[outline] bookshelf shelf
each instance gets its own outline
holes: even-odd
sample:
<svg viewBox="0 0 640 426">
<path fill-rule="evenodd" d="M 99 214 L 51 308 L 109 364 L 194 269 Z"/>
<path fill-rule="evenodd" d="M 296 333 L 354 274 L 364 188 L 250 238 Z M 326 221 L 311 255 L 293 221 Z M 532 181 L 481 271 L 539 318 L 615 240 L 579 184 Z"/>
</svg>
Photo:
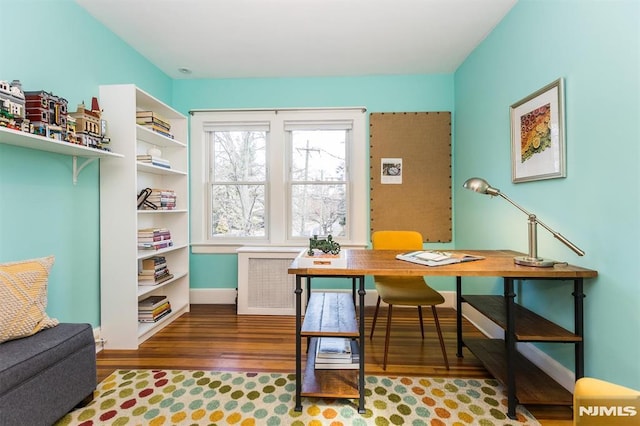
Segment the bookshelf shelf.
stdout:
<svg viewBox="0 0 640 426">
<path fill-rule="evenodd" d="M 73 183 L 76 184 L 80 173 L 84 168 L 92 162 L 100 158 L 122 158 L 123 155 L 108 151 L 100 150 L 53 139 L 16 130 L 0 127 L 0 144 L 10 145 L 42 151 L 72 156 L 72 175 Z M 85 159 L 78 165 L 78 158 Z"/>
<path fill-rule="evenodd" d="M 143 172 L 161 175 L 187 175 L 187 172 L 182 171 L 173 169 L 156 166 L 139 162 L 137 162 L 138 171 Z"/>
<path fill-rule="evenodd" d="M 161 283 L 154 286 L 146 286 L 138 285 L 138 293 L 137 291 L 138 298 L 148 295 L 155 292 L 165 286 L 171 285 L 175 281 L 187 276 L 189 272 L 185 271 L 181 271 L 176 272 L 174 268 L 172 271 L 174 278 Z"/>
<path fill-rule="evenodd" d="M 101 163 L 101 175 L 108 177 L 101 180 L 101 217 L 106 218 L 101 225 L 101 331 L 106 340 L 106 349 L 137 349 L 140 344 L 184 313 L 189 311 L 188 171 L 187 122 L 186 117 L 133 85 L 100 86 L 100 104 L 104 111 L 103 116 L 109 123 L 108 130 L 112 148 L 123 155 L 123 161 Z M 138 301 L 153 295 L 166 296 L 171 305 L 171 313 L 155 322 L 143 323 L 138 322 Z M 173 191 L 176 197 L 174 210 L 138 210 L 137 195 L 146 188 Z M 138 285 L 138 274 L 144 260 L 160 255 L 166 259 L 166 265 L 173 278 L 155 285 Z M 161 229 L 169 231 L 173 246 L 156 250 L 138 250 L 138 230 L 147 228 Z M 173 138 L 165 136 L 137 123 L 138 111 L 150 111 L 168 123 Z M 169 163 L 172 168 L 165 168 L 138 161 L 139 155 L 151 155 L 159 157 Z"/>
<path fill-rule="evenodd" d="M 184 209 L 162 210 L 158 209 L 158 210 L 149 209 L 147 210 L 138 210 L 138 214 L 183 214 L 188 213 L 188 210 Z"/>
</svg>

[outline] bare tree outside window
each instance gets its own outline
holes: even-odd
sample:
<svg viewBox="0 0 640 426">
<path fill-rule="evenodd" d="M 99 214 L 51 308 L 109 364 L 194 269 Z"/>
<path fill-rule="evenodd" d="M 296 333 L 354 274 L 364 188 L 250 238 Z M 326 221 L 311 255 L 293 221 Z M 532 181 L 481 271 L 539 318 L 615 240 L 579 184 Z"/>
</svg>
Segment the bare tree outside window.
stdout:
<svg viewBox="0 0 640 426">
<path fill-rule="evenodd" d="M 212 212 L 210 233 L 211 237 L 265 237 L 265 196 L 266 174 L 266 147 L 267 135 L 265 131 L 216 131 L 211 133 L 212 137 L 211 148 L 211 212 Z"/>
</svg>

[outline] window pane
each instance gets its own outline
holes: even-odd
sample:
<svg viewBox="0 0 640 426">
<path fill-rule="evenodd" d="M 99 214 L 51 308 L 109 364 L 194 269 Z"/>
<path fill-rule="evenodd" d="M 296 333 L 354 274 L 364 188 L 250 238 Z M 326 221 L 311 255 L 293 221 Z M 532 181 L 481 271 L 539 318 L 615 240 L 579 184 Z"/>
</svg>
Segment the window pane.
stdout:
<svg viewBox="0 0 640 426">
<path fill-rule="evenodd" d="M 346 236 L 346 184 L 293 184 L 292 189 L 292 223 L 291 236 L 299 237 L 330 234 L 335 237 Z"/>
<path fill-rule="evenodd" d="M 241 237 L 265 237 L 265 185 L 212 185 L 211 192 L 212 208 L 211 237 L 226 237 L 230 238 Z"/>
<path fill-rule="evenodd" d="M 266 178 L 266 132 L 262 131 L 214 131 L 213 136 L 213 142 L 212 157 L 213 163 L 212 178 L 214 182 L 252 182 L 257 181 L 264 182 Z"/>
<path fill-rule="evenodd" d="M 292 180 L 305 182 L 316 181 L 345 181 L 345 159 L 347 130 L 316 130 L 314 131 L 291 131 L 292 147 Z"/>
</svg>

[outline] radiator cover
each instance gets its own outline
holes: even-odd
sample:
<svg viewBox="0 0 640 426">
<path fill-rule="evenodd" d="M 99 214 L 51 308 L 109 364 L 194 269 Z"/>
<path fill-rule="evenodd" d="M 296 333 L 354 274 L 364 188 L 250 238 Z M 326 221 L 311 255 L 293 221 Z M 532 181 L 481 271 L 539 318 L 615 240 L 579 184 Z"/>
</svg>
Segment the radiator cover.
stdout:
<svg viewBox="0 0 640 426">
<path fill-rule="evenodd" d="M 238 299 L 237 314 L 274 315 L 295 315 L 295 275 L 288 274 L 287 270 L 293 260 L 303 249 L 299 247 L 252 247 L 238 249 Z M 303 294 L 305 285 L 303 281 Z"/>
</svg>

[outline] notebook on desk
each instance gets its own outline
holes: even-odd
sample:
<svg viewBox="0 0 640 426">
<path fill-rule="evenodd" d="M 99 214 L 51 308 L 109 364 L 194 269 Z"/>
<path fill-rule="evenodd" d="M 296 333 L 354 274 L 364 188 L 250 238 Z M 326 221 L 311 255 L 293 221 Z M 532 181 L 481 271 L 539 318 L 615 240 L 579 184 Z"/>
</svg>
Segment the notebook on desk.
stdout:
<svg viewBox="0 0 640 426">
<path fill-rule="evenodd" d="M 398 254 L 396 258 L 400 260 L 427 266 L 439 266 L 484 259 L 484 257 L 462 253 L 455 253 L 432 250 L 423 250 L 419 251 L 416 251 Z"/>
</svg>

